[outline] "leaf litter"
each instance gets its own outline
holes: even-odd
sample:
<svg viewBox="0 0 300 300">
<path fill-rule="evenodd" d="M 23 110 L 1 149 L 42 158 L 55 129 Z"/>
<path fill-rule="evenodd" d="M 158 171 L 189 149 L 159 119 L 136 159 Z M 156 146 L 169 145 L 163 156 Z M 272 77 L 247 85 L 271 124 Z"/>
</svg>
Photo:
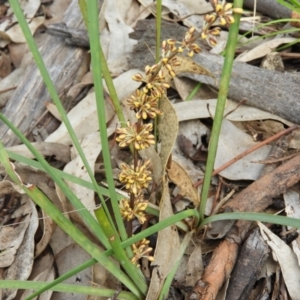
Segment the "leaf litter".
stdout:
<svg viewBox="0 0 300 300">
<path fill-rule="evenodd" d="M 158 122 L 160 137 L 160 156 L 156 155 L 153 148 L 148 153 L 144 151 L 140 156 L 150 159 L 155 170 L 156 185 L 160 185 L 159 177 L 162 177 L 162 195 L 160 203 L 160 221 L 184 208 L 176 203 L 172 203 L 172 198 L 181 193 L 187 206 L 197 206 L 201 188 L 194 187 L 194 183 L 202 177 L 207 147 L 204 140 L 210 136 L 211 123 L 206 120 L 213 118 L 217 100 L 212 96 L 215 92 L 203 85 L 200 93 L 191 101 L 183 101 L 194 87 L 196 83 L 183 77 L 185 72 L 194 72 L 214 77 L 214 75 L 189 59 L 181 58 L 183 66 L 174 71 L 182 76 L 174 80 L 174 87 L 180 95 L 170 102 L 167 98 L 162 98 L 161 109 L 165 112 Z M 71 264 L 66 258 L 84 256 L 80 248 L 63 237 L 66 243 L 56 247 L 54 239 L 59 239 L 60 233 L 45 215 L 40 215 L 44 220 L 43 226 L 39 225 L 37 211 L 31 201 L 14 189 L 13 185 L 5 179 L 0 183 L 3 200 L 3 207 L 10 207 L 1 214 L 1 251 L 0 260 L 3 279 L 29 279 L 49 281 L 56 277 L 53 267 L 55 261 L 59 268 L 71 269 Z M 100 16 L 101 40 L 111 73 L 116 77 L 114 81 L 121 103 L 138 87 L 138 83 L 131 81 L 132 74 L 142 71 L 128 69 L 127 57 L 134 54 L 135 41 L 129 38 L 138 19 L 146 18 L 154 8 L 154 1 L 115 1 L 104 1 Z M 215 167 L 222 165 L 257 142 L 252 138 L 257 134 L 263 133 L 265 137 L 278 132 L 280 126 L 291 126 L 292 123 L 268 112 L 243 104 L 239 105 L 228 98 L 221 132 Z M 147 299 L 157 299 L 164 280 L 178 258 L 180 245 L 183 235 L 174 226 L 159 232 L 155 250 L 155 260 Z M 73 127 L 90 155 L 89 162 L 93 169 L 99 158 L 101 149 L 96 118 L 95 94 L 91 91 L 68 114 Z M 237 189 L 241 189 L 244 180 L 257 180 L 263 166 L 252 162 L 266 160 L 270 151 L 270 146 L 263 146 L 251 155 L 245 157 L 220 173 L 221 177 L 212 179 L 211 195 L 216 202 L 220 197 L 218 190 L 219 185 L 221 194 L 226 195 L 226 186 L 233 184 Z M 297 237 L 292 243 L 292 248 L 263 226 L 259 225 L 262 233 L 278 262 L 288 292 L 292 299 L 297 299 L 299 263 L 299 242 Z M 86 173 L 76 155 L 72 154 L 71 143 L 65 128 L 63 124 L 41 144 L 40 152 L 45 156 L 67 164 L 64 169 L 78 177 L 88 180 Z M 172 284 L 183 294 L 197 283 L 203 272 L 202 249 L 211 241 L 192 239 L 195 246 L 192 252 L 186 252 L 184 276 L 174 276 L 182 279 Z M 170 14 L 188 26 L 202 24 L 203 17 L 195 14 L 206 14 L 210 8 L 206 1 L 201 1 L 201 5 L 195 6 L 194 1 L 181 0 L 176 3 L 169 1 L 163 1 L 164 19 Z M 34 34 L 41 26 L 60 21 L 62 16 L 56 1 L 46 9 L 53 15 L 48 19 L 37 14 L 41 2 L 32 0 L 23 3 L 23 9 L 31 20 L 30 27 Z M 278 45 L 292 42 L 296 39 L 290 36 L 273 38 L 260 43 L 236 59 L 245 62 L 264 57 L 272 52 Z M 7 20 L 0 25 L 1 47 L 12 45 L 21 47 L 25 40 L 17 24 L 6 30 L 9 24 Z M 107 288 L 112 279 L 107 280 L 105 272 L 99 264 L 87 270 L 88 280 L 85 285 L 93 283 Z M 296 210 L 299 200 L 299 195 L 293 187 L 284 193 L 286 215 L 297 217 Z M 13 71 L 9 71 L 0 82 L 1 90 L 18 84 L 13 75 L 22 78 L 24 67 L 16 67 Z M 108 98 L 105 104 L 109 137 L 119 125 L 112 105 Z M 71 184 L 76 194 L 85 201 L 86 209 L 92 209 L 95 205 L 94 193 L 86 189 Z M 59 191 L 55 190 L 54 184 L 46 179 L 45 184 L 61 201 L 56 203 L 65 213 L 71 209 Z M 80 84 L 72 91 L 74 97 L 91 84 L 91 80 Z M 32 158 L 21 145 L 12 147 L 9 150 Z M 16 291 L 2 290 L 2 299 L 14 299 Z M 178 138 L 181 134 L 189 148 L 184 151 L 178 147 Z M 53 294 L 49 292 L 46 299 L 67 299 L 67 294 Z M 55 257 L 46 251 L 47 247 L 53 247 Z M 132 112 L 125 111 L 126 119 L 132 119 Z M 10 97 L 8 91 L 3 102 L 3 107 Z M 297 144 L 297 135 L 295 134 L 291 143 Z M 118 282 L 109 287 L 117 289 Z M 195 159 L 202 153 L 202 161 Z M 5 226 L 12 222 L 15 227 Z M 37 235 L 39 241 L 34 249 Z M 43 266 L 40 271 L 36 269 L 39 265 Z M 274 271 L 265 276 L 274 276 Z M 77 224 L 85 225 L 81 221 L 77 220 Z M 184 122 L 191 126 L 183 127 Z M 195 120 L 201 124 L 196 126 Z"/>
</svg>

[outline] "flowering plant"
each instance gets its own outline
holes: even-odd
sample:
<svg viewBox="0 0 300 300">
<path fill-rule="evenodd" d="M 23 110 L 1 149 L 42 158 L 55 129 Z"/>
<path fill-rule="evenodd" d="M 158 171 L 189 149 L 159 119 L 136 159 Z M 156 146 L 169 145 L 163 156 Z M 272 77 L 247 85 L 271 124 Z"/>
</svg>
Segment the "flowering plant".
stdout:
<svg viewBox="0 0 300 300">
<path fill-rule="evenodd" d="M 213 25 L 218 21 L 221 26 L 227 25 L 228 26 L 234 22 L 232 4 L 217 0 L 210 0 L 215 12 L 205 15 L 202 29 L 198 32 L 195 27 L 189 28 L 181 42 L 174 39 L 163 40 L 161 47 L 161 57 L 158 63 L 145 67 L 145 76 L 139 73 L 133 76 L 133 80 L 143 83 L 142 88 L 136 90 L 127 101 L 129 108 L 135 111 L 136 123 L 127 122 L 125 126 L 117 129 L 117 136 L 116 140 L 120 147 L 124 147 L 131 146 L 133 150 L 133 165 L 129 165 L 122 163 L 119 178 L 120 182 L 124 184 L 129 195 L 129 199 L 122 199 L 119 205 L 122 217 L 127 223 L 127 233 L 130 237 L 132 233 L 132 220 L 137 219 L 142 225 L 147 219 L 145 212 L 148 202 L 144 198 L 144 189 L 148 187 L 152 180 L 149 160 L 143 161 L 138 159 L 138 151 L 148 148 L 156 143 L 155 136 L 152 134 L 153 126 L 152 120 L 162 115 L 159 105 L 160 98 L 167 95 L 167 90 L 170 86 L 166 74 L 171 78 L 176 77 L 176 69 L 181 63 L 177 55 L 187 54 L 190 57 L 201 52 L 201 48 L 196 42 L 197 38 L 204 40 L 212 47 L 217 44 L 216 36 L 220 34 L 221 28 Z M 147 247 L 146 251 L 138 250 L 139 245 L 133 245 L 134 255 L 132 262 L 136 263 L 141 256 L 147 256 L 150 260 L 154 260 L 149 254 L 152 249 Z M 144 247 L 147 243 L 145 240 L 139 247 Z"/>
</svg>

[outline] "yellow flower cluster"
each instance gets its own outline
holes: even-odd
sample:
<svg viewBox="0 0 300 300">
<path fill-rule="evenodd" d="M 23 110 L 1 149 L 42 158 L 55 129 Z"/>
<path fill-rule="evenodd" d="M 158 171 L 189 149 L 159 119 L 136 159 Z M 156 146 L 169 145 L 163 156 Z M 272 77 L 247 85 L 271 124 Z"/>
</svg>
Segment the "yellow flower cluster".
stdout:
<svg viewBox="0 0 300 300">
<path fill-rule="evenodd" d="M 196 31 L 195 27 L 191 27 L 187 32 L 182 42 L 181 43 L 181 47 L 179 47 L 179 52 L 183 52 L 183 51 L 185 48 L 189 50 L 188 52 L 188 56 L 192 57 L 195 53 L 199 53 L 201 52 L 201 48 L 195 43 L 194 42 L 197 38 Z"/>
<path fill-rule="evenodd" d="M 144 239 L 134 244 L 133 243 L 132 247 L 134 255 L 131 261 L 133 264 L 137 264 L 138 260 L 144 257 L 148 259 L 150 261 L 154 261 L 154 257 L 148 255 L 150 254 L 150 253 L 153 249 L 150 247 L 148 245 L 150 241 L 145 239 Z"/>
<path fill-rule="evenodd" d="M 132 124 L 128 122 L 126 127 L 120 128 L 119 127 L 116 131 L 119 135 L 116 139 L 116 141 L 120 143 L 119 144 L 120 147 L 124 147 L 128 146 L 132 143 L 136 150 L 141 150 L 147 148 L 155 143 L 155 139 L 153 135 L 149 133 L 152 131 L 153 125 L 150 123 L 144 125 L 144 124 L 139 125 L 138 123 Z"/>
<path fill-rule="evenodd" d="M 136 111 L 136 118 L 139 119 L 144 119 L 150 118 L 154 119 L 157 116 L 162 114 L 162 113 L 158 108 L 158 98 L 152 95 L 149 96 L 141 90 L 136 90 L 134 94 L 127 100 L 127 103 L 130 109 Z"/>
<path fill-rule="evenodd" d="M 141 191 L 142 189 L 147 188 L 152 179 L 150 175 L 151 175 L 151 173 L 148 169 L 150 165 L 150 161 L 146 159 L 145 163 L 140 160 L 139 160 L 136 167 L 132 165 L 130 166 L 124 163 L 123 162 L 120 166 L 121 168 L 121 172 L 119 176 L 119 181 L 126 185 L 125 186 L 125 187 L 129 192 L 135 194 L 133 195 L 138 195 Z"/>
<path fill-rule="evenodd" d="M 219 27 L 215 27 L 211 29 L 211 26 L 218 20 L 220 24 L 220 25 L 224 26 L 225 25 L 229 26 L 230 24 L 234 23 L 234 19 L 232 15 L 233 12 L 240 13 L 240 14 L 244 11 L 241 9 L 233 9 L 231 3 L 228 3 L 224 0 L 211 0 L 214 10 L 214 12 L 205 16 L 203 25 L 201 33 L 201 38 L 207 41 L 208 44 L 212 47 L 216 46 L 217 42 L 216 38 L 214 37 L 219 35 L 221 30 Z"/>
<path fill-rule="evenodd" d="M 130 206 L 129 200 L 127 199 L 121 199 L 120 203 L 119 205 L 122 217 L 126 220 L 129 221 L 135 218 L 137 218 L 140 224 L 142 224 L 146 221 L 146 217 L 144 212 L 146 208 L 148 205 L 148 201 L 141 199 L 137 198 L 139 199 L 135 199 L 133 210 Z"/>
</svg>

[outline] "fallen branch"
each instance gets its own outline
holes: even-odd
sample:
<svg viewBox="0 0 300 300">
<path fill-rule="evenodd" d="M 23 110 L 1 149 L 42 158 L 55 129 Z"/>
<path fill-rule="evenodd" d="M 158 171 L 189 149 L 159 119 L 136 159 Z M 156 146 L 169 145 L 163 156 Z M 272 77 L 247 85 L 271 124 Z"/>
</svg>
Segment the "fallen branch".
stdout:
<svg viewBox="0 0 300 300">
<path fill-rule="evenodd" d="M 283 73 L 252 66 L 243 62 L 235 62 L 233 68 L 228 98 L 238 102 L 246 100 L 246 104 L 270 112 L 297 124 L 300 124 L 300 103 L 297 98 L 300 93 L 300 88 L 299 84 L 300 78 L 299 74 Z M 153 64 L 154 60 L 150 50 L 155 52 L 155 22 L 151 20 L 138 21 L 134 37 L 139 38 L 139 42 L 129 59 L 129 64 L 131 68 L 139 68 L 143 70 L 145 65 L 149 65 Z M 224 58 L 219 55 L 204 52 L 194 56 L 194 60 L 199 64 L 214 74 L 218 82 L 220 78 Z M 183 37 L 185 32 L 185 27 L 175 24 L 163 22 L 162 31 L 162 39 Z M 183 76 L 208 84 L 215 88 L 219 87 L 213 79 L 207 77 L 188 73 Z M 205 49 L 206 45 L 200 42 L 201 48 Z"/>
</svg>

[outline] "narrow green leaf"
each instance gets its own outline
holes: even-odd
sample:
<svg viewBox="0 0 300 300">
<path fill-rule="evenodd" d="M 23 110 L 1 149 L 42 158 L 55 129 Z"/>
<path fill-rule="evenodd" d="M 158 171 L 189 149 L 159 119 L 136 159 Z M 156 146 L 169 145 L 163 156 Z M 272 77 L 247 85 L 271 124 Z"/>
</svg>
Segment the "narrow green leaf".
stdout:
<svg viewBox="0 0 300 300">
<path fill-rule="evenodd" d="M 118 230 L 120 234 L 122 240 L 126 240 L 127 236 L 123 220 L 121 216 L 118 204 L 117 195 L 114 184 L 114 181 L 112 172 L 110 152 L 108 144 L 108 141 L 106 125 L 106 119 L 105 112 L 102 108 L 105 106 L 103 94 L 102 77 L 101 60 L 100 55 L 101 51 L 100 46 L 99 32 L 98 11 L 98 0 L 87 0 L 88 22 L 88 31 L 90 39 L 90 43 L 92 66 L 93 75 L 95 86 L 94 84 L 95 90 L 97 106 L 98 118 L 102 147 L 102 151 L 108 187 L 110 194 L 112 207 L 114 212 L 114 216 L 116 221 Z M 112 227 L 114 224 L 107 210 L 106 209 L 107 216 L 110 221 Z"/>
<path fill-rule="evenodd" d="M 100 288 L 98 287 L 82 286 L 71 284 L 60 284 L 48 289 L 56 292 L 75 293 L 88 295 L 92 295 L 104 297 L 112 297 L 116 292 L 115 290 Z M 32 281 L 10 280 L 0 280 L 0 288 L 2 289 L 6 288 L 17 289 L 33 289 L 31 290 L 44 288 L 48 284 L 45 282 Z M 131 293 L 127 292 L 121 292 L 118 295 L 118 299 L 123 300 L 137 300 L 141 299 Z M 31 298 L 26 298 L 28 300 Z"/>
<path fill-rule="evenodd" d="M 206 218 L 201 222 L 200 227 L 204 227 L 203 226 L 212 222 L 223 220 L 239 220 L 258 221 L 271 223 L 275 224 L 300 228 L 300 219 L 292 218 L 284 216 L 273 215 L 264 213 L 239 212 L 234 212 L 232 213 L 225 213 L 216 215 Z"/>
<path fill-rule="evenodd" d="M 199 216 L 198 212 L 194 209 L 190 209 L 179 213 L 160 222 L 154 225 L 139 233 L 125 241 L 122 242 L 121 245 L 124 248 L 128 247 L 133 244 L 155 233 L 184 219 L 195 217 L 195 224 L 199 224 Z M 37 291 L 31 295 L 30 299 L 32 299 L 51 287 L 55 285 L 60 283 L 70 277 L 75 273 L 77 273 L 91 266 L 97 262 L 94 258 L 84 263 L 71 270 L 60 277 L 56 279 L 41 289 Z M 113 254 L 112 249 L 104 251 L 104 254 L 108 256 Z"/>
<path fill-rule="evenodd" d="M 141 271 L 141 270 L 132 264 L 122 246 L 120 238 L 117 232 L 111 227 L 108 219 L 103 209 L 101 207 L 94 212 L 99 222 L 101 222 L 103 228 L 108 234 L 108 239 L 113 250 L 116 258 L 118 260 L 122 267 L 130 277 L 134 281 L 136 285 L 144 295 L 146 294 L 148 287 Z"/>
<path fill-rule="evenodd" d="M 234 14 L 234 23 L 230 25 L 228 40 L 226 51 L 226 55 L 224 60 L 224 64 L 221 76 L 218 98 L 213 126 L 209 145 L 207 162 L 205 172 L 204 180 L 201 193 L 201 200 L 199 208 L 200 219 L 203 220 L 204 216 L 204 213 L 208 196 L 212 174 L 218 145 L 218 141 L 221 128 L 224 111 L 228 93 L 231 74 L 235 52 L 238 34 L 241 15 L 239 14 Z M 243 8 L 243 0 L 235 0 L 233 7 L 236 8 Z"/>
<path fill-rule="evenodd" d="M 90 178 L 96 189 L 96 191 L 104 207 L 108 211 L 106 204 L 99 189 L 92 170 L 86 158 L 75 133 L 71 125 L 64 108 L 55 89 L 54 85 L 48 73 L 40 53 L 34 40 L 28 25 L 26 21 L 20 6 L 19 1 L 15 0 L 10 0 L 11 6 L 22 30 L 28 46 L 34 58 L 36 64 L 39 69 L 44 82 L 55 104 L 66 127 L 74 145 L 88 173 Z M 65 193 L 67 197 L 78 210 L 80 206 L 80 213 L 85 215 L 83 219 L 98 238 L 102 241 L 105 246 L 108 245 L 102 230 L 95 220 L 87 210 L 83 209 L 84 207 L 71 190 L 63 183 L 61 179 L 51 177 Z M 40 154 L 36 151 L 34 147 L 30 147 L 29 149 L 46 170 L 50 170 L 48 164 Z M 25 145 L 28 147 L 31 145 L 23 135 L 15 128 L 14 131 Z M 12 124 L 6 120 L 6 124 L 12 129 Z M 2 114 L 1 121 L 5 119 Z"/>
</svg>

